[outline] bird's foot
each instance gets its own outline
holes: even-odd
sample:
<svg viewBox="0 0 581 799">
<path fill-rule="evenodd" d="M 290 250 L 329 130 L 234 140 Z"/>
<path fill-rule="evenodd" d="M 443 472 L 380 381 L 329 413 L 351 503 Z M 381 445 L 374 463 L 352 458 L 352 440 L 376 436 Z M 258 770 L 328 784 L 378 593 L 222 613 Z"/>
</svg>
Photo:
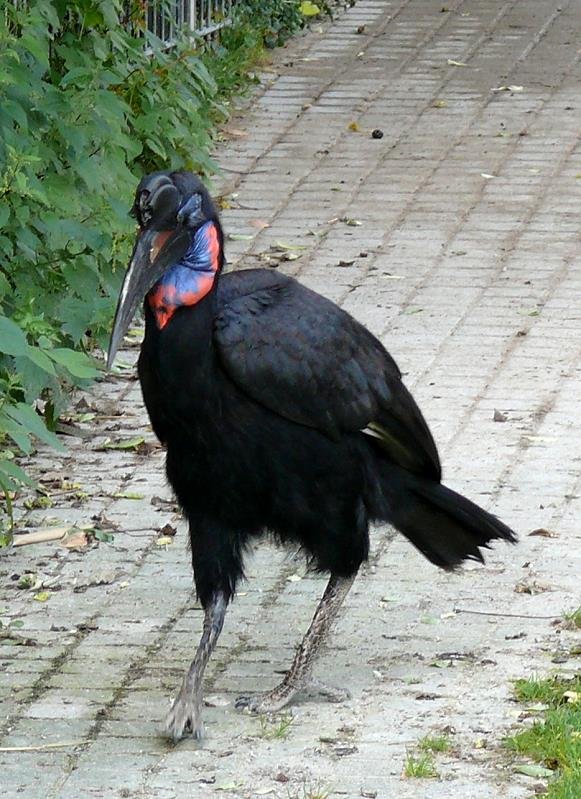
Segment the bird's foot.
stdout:
<svg viewBox="0 0 581 799">
<path fill-rule="evenodd" d="M 306 692 L 319 695 L 332 702 L 340 702 L 350 698 L 350 693 L 346 690 L 329 686 L 310 677 L 305 683 L 291 685 L 283 681 L 271 691 L 254 695 L 242 695 L 235 700 L 234 705 L 237 710 L 246 710 L 252 713 L 263 714 L 276 713 L 291 702 L 297 694 Z"/>
<path fill-rule="evenodd" d="M 201 703 L 196 701 L 194 697 L 190 696 L 185 696 L 180 693 L 174 702 L 171 709 L 165 718 L 164 728 L 167 734 L 175 743 L 186 735 L 190 735 L 197 740 L 201 740 L 204 736 L 204 728 L 201 716 Z"/>
</svg>

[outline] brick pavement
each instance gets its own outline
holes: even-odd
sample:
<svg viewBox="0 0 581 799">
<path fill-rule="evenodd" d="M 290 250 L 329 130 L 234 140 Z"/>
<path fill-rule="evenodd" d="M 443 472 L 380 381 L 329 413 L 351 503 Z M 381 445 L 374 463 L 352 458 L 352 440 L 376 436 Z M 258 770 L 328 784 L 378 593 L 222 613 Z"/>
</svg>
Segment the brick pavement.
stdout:
<svg viewBox="0 0 581 799">
<path fill-rule="evenodd" d="M 579 602 L 580 430 L 579 399 L 581 395 L 578 216 L 573 205 L 579 194 L 579 67 L 573 32 L 581 22 L 578 3 L 546 0 L 461 2 L 359 0 L 353 8 L 277 53 L 260 89 L 227 127 L 234 132 L 216 154 L 225 174 L 219 188 L 229 201 L 223 218 L 228 234 L 253 238 L 228 240 L 228 258 L 238 266 L 264 264 L 278 242 L 299 246 L 280 267 L 341 304 L 381 337 L 398 361 L 440 444 L 447 482 L 511 522 L 522 536 L 518 549 L 497 546 L 483 568 L 469 566 L 453 576 L 441 573 L 386 528 L 375 531 L 371 560 L 357 581 L 320 670 L 351 689 L 354 698 L 340 705 L 304 701 L 294 706 L 287 737 L 275 737 L 278 723 L 235 713 L 230 702 L 237 693 L 272 686 L 287 665 L 325 583 L 306 573 L 300 559 L 264 544 L 257 549 L 208 673 L 207 741 L 169 745 L 159 734 L 160 723 L 200 634 L 201 613 L 191 594 L 190 562 L 163 477 L 162 455 L 149 430 L 134 373 L 128 369 L 98 385 L 84 399 L 97 417 L 81 426 L 91 435 L 67 439 L 66 455 L 40 449 L 32 466 L 52 487 L 65 478 L 81 488 L 52 488 L 52 507 L 27 511 L 24 522 L 33 529 L 53 521 L 116 527 L 115 538 L 79 554 L 51 543 L 10 550 L 0 563 L 3 620 L 20 619 L 24 626 L 0 641 L 1 747 L 70 745 L 37 751 L 0 752 L 3 795 L 73 799 L 96 797 L 314 797 L 318 795 L 415 799 L 526 797 L 532 780 L 514 773 L 499 741 L 517 720 L 518 708 L 510 701 L 510 679 L 556 668 L 572 670 L 574 633 L 552 623 Z M 438 757 L 439 781 L 402 780 L 403 761 L 421 736 L 452 727 L 453 751 Z M 148 454 L 101 449 L 105 440 L 145 435 Z M 51 593 L 47 602 L 34 601 L 39 590 L 18 590 L 15 576 L 31 571 Z M 174 544 L 158 546 L 159 531 L 169 522 L 179 528 Z M 535 527 L 555 531 L 556 537 L 528 537 Z M 121 358 L 134 362 L 134 347 Z M 270 224 L 259 231 L 252 220 Z"/>
</svg>

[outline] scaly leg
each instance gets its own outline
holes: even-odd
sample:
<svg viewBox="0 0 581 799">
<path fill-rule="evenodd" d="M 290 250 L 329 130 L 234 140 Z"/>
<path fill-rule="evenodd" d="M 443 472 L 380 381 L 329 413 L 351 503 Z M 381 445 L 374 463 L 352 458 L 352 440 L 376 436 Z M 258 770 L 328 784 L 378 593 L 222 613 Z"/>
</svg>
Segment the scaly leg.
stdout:
<svg viewBox="0 0 581 799">
<path fill-rule="evenodd" d="M 188 731 L 197 739 L 201 739 L 205 733 L 202 721 L 202 684 L 205 668 L 214 649 L 222 629 L 228 602 L 223 592 L 217 592 L 212 597 L 205 610 L 202 636 L 194 658 L 184 678 L 179 692 L 165 721 L 165 729 L 175 742 L 184 736 L 184 732 Z"/>
<path fill-rule="evenodd" d="M 300 645 L 290 668 L 282 682 L 269 692 L 255 696 L 240 696 L 234 704 L 238 709 L 247 708 L 253 712 L 261 713 L 276 712 L 290 702 L 301 690 L 312 689 L 335 701 L 339 701 L 349 696 L 348 692 L 322 685 L 311 677 L 313 665 L 322 643 L 328 634 L 338 614 L 340 608 L 356 576 L 344 578 L 331 575 L 328 584 L 317 608 L 310 626 Z"/>
</svg>

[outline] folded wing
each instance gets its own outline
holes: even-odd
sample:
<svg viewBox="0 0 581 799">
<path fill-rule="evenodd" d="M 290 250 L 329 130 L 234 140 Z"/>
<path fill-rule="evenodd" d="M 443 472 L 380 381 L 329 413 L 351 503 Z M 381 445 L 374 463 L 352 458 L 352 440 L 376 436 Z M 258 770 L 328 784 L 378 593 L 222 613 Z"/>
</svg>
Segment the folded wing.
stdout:
<svg viewBox="0 0 581 799">
<path fill-rule="evenodd" d="M 346 433 L 365 432 L 374 438 L 390 459 L 412 472 L 440 479 L 440 465 L 434 441 L 420 411 L 404 385 L 397 365 L 379 341 L 352 317 L 333 303 L 289 277 L 258 268 L 224 275 L 220 283 L 214 337 L 223 368 L 233 382 L 257 402 L 291 421 L 317 429 L 334 440 Z"/>
</svg>

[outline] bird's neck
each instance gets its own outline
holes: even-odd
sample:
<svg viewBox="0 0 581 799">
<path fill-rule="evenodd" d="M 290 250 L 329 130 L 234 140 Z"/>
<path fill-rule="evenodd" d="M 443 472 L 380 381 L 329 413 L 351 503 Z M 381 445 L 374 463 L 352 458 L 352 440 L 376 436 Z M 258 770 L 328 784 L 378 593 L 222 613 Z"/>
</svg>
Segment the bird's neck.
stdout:
<svg viewBox="0 0 581 799">
<path fill-rule="evenodd" d="M 218 225 L 212 221 L 208 221 L 193 233 L 190 247 L 180 261 L 170 267 L 148 293 L 146 301 L 153 314 L 158 330 L 164 329 L 179 307 L 197 305 L 212 289 L 222 265 L 222 236 Z"/>
</svg>

